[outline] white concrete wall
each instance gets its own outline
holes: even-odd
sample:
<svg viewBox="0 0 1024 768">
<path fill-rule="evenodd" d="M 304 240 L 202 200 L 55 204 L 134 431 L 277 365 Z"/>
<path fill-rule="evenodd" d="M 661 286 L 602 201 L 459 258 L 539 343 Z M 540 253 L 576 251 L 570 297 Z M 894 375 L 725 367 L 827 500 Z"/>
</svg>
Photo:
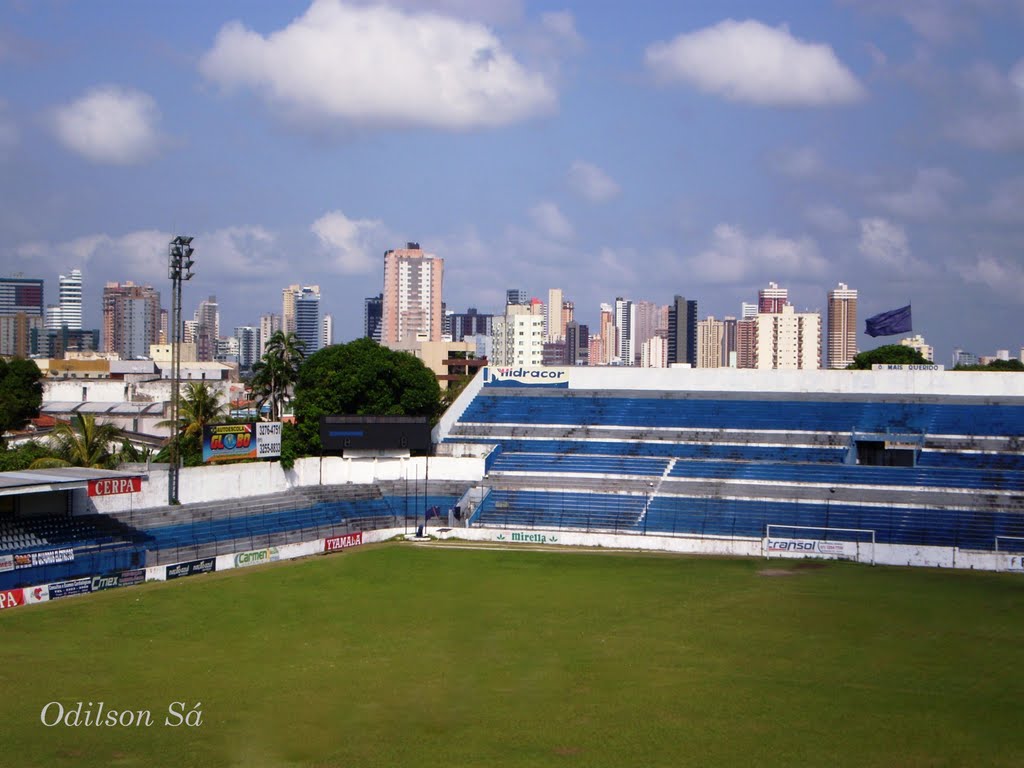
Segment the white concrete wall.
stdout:
<svg viewBox="0 0 1024 768">
<path fill-rule="evenodd" d="M 814 393 L 997 396 L 1024 397 L 1024 377 L 1014 373 L 953 371 L 855 371 L 822 369 L 798 371 L 719 368 L 715 369 L 689 368 L 649 369 L 622 367 L 564 367 L 537 369 L 553 373 L 563 372 L 557 381 L 567 381 L 570 389 L 619 390 L 646 390 L 757 393 Z M 492 365 L 474 380 L 483 380 L 487 375 L 496 374 L 498 370 Z M 447 434 L 446 422 L 442 420 L 442 430 Z M 547 377 L 544 382 L 550 383 L 556 379 Z M 524 376 L 523 383 L 531 383 Z"/>
<path fill-rule="evenodd" d="M 299 459 L 292 470 L 283 470 L 278 462 L 257 462 L 229 465 L 214 465 L 180 469 L 178 500 L 184 504 L 219 501 L 286 492 L 295 487 L 346 484 L 369 484 L 389 480 L 406 480 L 421 483 L 428 472 L 430 479 L 476 483 L 482 480 L 484 473 L 483 457 L 469 458 L 435 457 L 352 459 L 340 457 L 311 458 Z M 141 493 L 91 498 L 86 500 L 88 513 L 104 513 L 130 511 L 166 506 L 168 497 L 168 471 L 164 468 L 153 468 L 145 475 Z"/>
</svg>

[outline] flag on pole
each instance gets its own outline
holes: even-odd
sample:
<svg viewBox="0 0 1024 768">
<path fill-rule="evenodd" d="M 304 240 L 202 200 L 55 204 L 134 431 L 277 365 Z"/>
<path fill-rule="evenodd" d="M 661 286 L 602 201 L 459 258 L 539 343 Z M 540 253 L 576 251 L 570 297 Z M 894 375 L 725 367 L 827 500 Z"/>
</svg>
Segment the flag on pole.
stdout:
<svg viewBox="0 0 1024 768">
<path fill-rule="evenodd" d="M 912 331 L 911 304 L 900 308 L 880 313 L 872 317 L 866 319 L 866 326 L 865 333 L 873 337 L 900 334 Z"/>
</svg>

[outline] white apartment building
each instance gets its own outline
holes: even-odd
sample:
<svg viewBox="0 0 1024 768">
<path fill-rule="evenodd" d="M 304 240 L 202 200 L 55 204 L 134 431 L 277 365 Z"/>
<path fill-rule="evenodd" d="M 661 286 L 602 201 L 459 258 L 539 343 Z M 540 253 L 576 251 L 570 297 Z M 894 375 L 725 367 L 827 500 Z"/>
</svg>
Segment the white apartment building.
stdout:
<svg viewBox="0 0 1024 768">
<path fill-rule="evenodd" d="M 779 313 L 760 313 L 755 317 L 754 367 L 758 369 L 819 369 L 821 360 L 821 316 L 818 312 L 796 313 L 792 305 L 784 305 Z"/>
<path fill-rule="evenodd" d="M 492 323 L 492 334 L 493 342 L 491 364 L 497 366 L 533 367 L 542 365 L 544 342 L 544 315 L 532 314 L 527 306 L 507 305 L 505 316 L 494 316 Z"/>
</svg>

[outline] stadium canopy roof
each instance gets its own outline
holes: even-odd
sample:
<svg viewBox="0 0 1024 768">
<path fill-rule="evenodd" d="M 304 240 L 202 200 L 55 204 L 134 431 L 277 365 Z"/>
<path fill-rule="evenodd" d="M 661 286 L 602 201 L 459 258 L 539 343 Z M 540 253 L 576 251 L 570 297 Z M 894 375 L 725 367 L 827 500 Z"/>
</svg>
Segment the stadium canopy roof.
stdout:
<svg viewBox="0 0 1024 768">
<path fill-rule="evenodd" d="M 88 487 L 89 480 L 142 477 L 139 473 L 87 468 L 67 467 L 59 468 L 0 472 L 0 496 L 21 495 L 31 493 L 74 490 Z"/>
</svg>

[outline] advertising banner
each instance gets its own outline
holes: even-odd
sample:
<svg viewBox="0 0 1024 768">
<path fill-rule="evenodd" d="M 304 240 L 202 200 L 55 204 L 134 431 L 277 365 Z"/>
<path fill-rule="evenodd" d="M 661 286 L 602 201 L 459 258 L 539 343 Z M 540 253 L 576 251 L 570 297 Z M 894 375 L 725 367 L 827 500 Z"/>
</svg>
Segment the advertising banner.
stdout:
<svg viewBox="0 0 1024 768">
<path fill-rule="evenodd" d="M 279 560 L 280 556 L 279 550 L 274 547 L 239 553 L 234 556 L 234 567 L 246 567 Z"/>
<path fill-rule="evenodd" d="M 74 595 L 83 594 L 91 592 L 92 579 L 87 577 L 78 579 L 52 583 L 48 585 L 48 595 L 50 600 L 54 600 Z"/>
<path fill-rule="evenodd" d="M 0 572 L 3 572 L 13 570 L 15 567 L 14 555 L 10 554 L 3 555 L 0 555 Z"/>
<path fill-rule="evenodd" d="M 91 497 L 130 493 L 137 493 L 142 491 L 142 477 L 131 477 L 129 478 L 110 478 L 88 481 L 88 495 Z"/>
<path fill-rule="evenodd" d="M 14 567 L 19 569 L 33 567 L 43 565 L 52 565 L 62 563 L 70 562 L 74 560 L 74 550 L 71 548 L 63 548 L 61 549 L 13 555 Z"/>
<path fill-rule="evenodd" d="M 256 422 L 256 431 L 257 453 L 258 458 L 275 458 L 280 456 L 281 448 L 282 422 Z"/>
<path fill-rule="evenodd" d="M 500 367 L 488 366 L 483 369 L 483 378 L 484 386 L 491 387 L 524 387 L 568 388 L 569 384 L 568 371 L 544 367 L 531 368 L 517 367 Z"/>
<path fill-rule="evenodd" d="M 145 570 L 138 569 L 102 576 L 94 576 L 91 580 L 91 591 L 99 591 L 119 587 L 130 586 L 140 584 L 145 581 Z"/>
<path fill-rule="evenodd" d="M 204 425 L 203 440 L 203 463 L 256 457 L 255 424 L 250 422 L 245 424 L 217 425 Z"/>
<path fill-rule="evenodd" d="M 332 552 L 360 545 L 363 543 L 362 532 L 353 533 L 327 538 L 324 543 L 324 552 Z"/>
<path fill-rule="evenodd" d="M 49 599 L 49 591 L 47 585 L 39 585 L 41 586 L 29 587 L 24 588 L 25 604 L 33 604 L 48 601 Z"/>
<path fill-rule="evenodd" d="M 849 559 L 857 560 L 858 552 L 858 542 L 844 541 L 829 541 L 816 539 L 772 538 L 765 539 L 766 552 L 770 555 L 775 555 L 795 557 L 819 557 Z"/>
<path fill-rule="evenodd" d="M 14 607 L 24 605 L 25 601 L 24 590 L 20 588 L 14 589 L 0 590 L 0 610 Z"/>
<path fill-rule="evenodd" d="M 165 578 L 168 580 L 204 573 L 209 573 L 216 570 L 216 562 L 215 558 L 203 558 L 205 559 L 184 562 L 174 565 L 166 566 Z"/>
</svg>

